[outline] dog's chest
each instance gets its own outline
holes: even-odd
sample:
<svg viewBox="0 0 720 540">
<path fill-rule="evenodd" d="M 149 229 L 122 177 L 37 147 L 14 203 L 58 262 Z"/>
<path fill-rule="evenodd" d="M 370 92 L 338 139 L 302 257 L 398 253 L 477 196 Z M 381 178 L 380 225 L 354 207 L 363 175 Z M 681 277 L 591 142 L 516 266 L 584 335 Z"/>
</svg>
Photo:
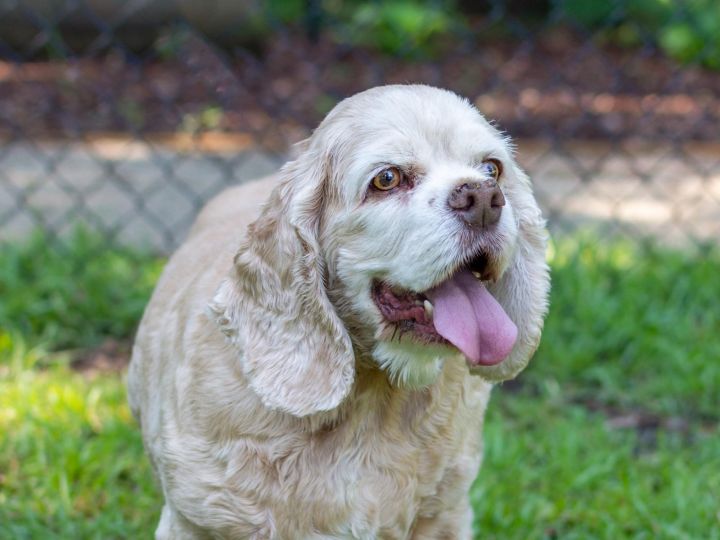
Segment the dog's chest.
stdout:
<svg viewBox="0 0 720 540">
<path fill-rule="evenodd" d="M 379 396 L 366 395 L 367 403 L 355 407 L 351 416 L 332 428 L 290 437 L 283 448 L 273 448 L 274 456 L 265 455 L 262 477 L 255 480 L 263 486 L 267 500 L 263 505 L 272 510 L 268 513 L 279 538 L 312 538 L 312 531 L 335 537 L 362 538 L 406 538 L 419 515 L 428 516 L 442 511 L 442 505 L 454 506 L 463 503 L 480 462 L 480 430 L 485 403 L 483 396 L 454 395 L 440 402 L 427 393 L 410 393 L 402 399 L 373 403 Z"/>
</svg>

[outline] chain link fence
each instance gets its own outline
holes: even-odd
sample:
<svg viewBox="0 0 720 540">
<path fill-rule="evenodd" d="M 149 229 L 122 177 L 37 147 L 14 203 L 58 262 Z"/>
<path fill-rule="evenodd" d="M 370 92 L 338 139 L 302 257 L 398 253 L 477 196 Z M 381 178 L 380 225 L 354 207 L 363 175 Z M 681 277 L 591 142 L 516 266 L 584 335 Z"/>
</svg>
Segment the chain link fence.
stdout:
<svg viewBox="0 0 720 540">
<path fill-rule="evenodd" d="M 0 241 L 22 238 L 39 228 L 60 241 L 79 225 L 101 233 L 109 245 L 128 244 L 167 253 L 179 244 L 201 205 L 222 188 L 274 171 L 287 157 L 290 145 L 304 138 L 339 100 L 365 88 L 388 83 L 419 82 L 449 88 L 469 98 L 516 141 L 519 159 L 534 180 L 537 196 L 556 235 L 585 228 L 682 245 L 715 242 L 720 233 L 720 14 L 715 2 L 673 3 L 656 0 L 601 2 L 571 0 L 525 3 L 518 1 L 306 1 L 234 2 L 70 0 L 0 0 Z"/>
</svg>

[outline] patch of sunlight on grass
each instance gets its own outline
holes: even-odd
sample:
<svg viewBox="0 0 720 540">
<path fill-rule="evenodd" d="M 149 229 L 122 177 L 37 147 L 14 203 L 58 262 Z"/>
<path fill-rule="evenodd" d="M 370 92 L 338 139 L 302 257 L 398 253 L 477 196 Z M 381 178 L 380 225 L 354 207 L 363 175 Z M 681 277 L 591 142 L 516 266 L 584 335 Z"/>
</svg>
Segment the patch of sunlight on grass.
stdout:
<svg viewBox="0 0 720 540">
<path fill-rule="evenodd" d="M 572 235 L 551 239 L 548 246 L 547 259 L 552 268 L 562 268 L 579 263 L 585 266 L 593 265 L 599 260 L 611 265 L 618 270 L 626 270 L 632 268 L 635 263 L 644 257 L 643 250 L 638 248 L 638 243 L 624 237 L 615 239 L 610 242 L 603 240 L 596 232 L 589 230 Z"/>
<path fill-rule="evenodd" d="M 147 460 L 144 456 L 139 431 L 127 406 L 123 379 L 116 375 L 99 375 L 90 380 L 70 371 L 64 364 L 52 364 L 48 367 L 27 367 L 43 358 L 8 362 L 26 350 L 20 343 L 16 349 L 7 334 L 0 333 L 0 365 L 11 366 L 0 375 L 0 430 L 4 435 L 0 441 L 0 538 L 145 538 L 155 527 L 160 503 Z"/>
</svg>

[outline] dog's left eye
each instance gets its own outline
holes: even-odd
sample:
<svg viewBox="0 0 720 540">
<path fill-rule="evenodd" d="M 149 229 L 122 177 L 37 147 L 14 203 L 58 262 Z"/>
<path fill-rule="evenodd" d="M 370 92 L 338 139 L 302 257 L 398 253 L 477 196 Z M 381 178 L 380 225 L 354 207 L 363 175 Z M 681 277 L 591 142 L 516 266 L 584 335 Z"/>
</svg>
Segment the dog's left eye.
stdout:
<svg viewBox="0 0 720 540">
<path fill-rule="evenodd" d="M 376 189 L 383 191 L 388 191 L 397 187 L 403 179 L 403 174 L 397 167 L 391 167 L 383 170 L 374 177 L 372 181 L 372 186 Z"/>
<path fill-rule="evenodd" d="M 479 167 L 481 172 L 485 175 L 491 178 L 495 181 L 498 180 L 502 172 L 502 166 L 501 162 L 495 159 L 488 159 L 481 162 Z"/>
</svg>

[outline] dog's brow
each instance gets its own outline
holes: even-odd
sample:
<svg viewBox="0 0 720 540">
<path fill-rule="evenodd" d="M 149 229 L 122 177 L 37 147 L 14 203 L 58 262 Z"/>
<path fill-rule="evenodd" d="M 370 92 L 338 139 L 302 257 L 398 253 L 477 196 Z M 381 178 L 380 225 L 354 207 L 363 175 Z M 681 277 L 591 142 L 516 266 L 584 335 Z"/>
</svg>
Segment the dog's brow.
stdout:
<svg viewBox="0 0 720 540">
<path fill-rule="evenodd" d="M 495 159 L 499 161 L 504 162 L 504 157 L 497 152 L 490 150 L 492 151 L 479 153 L 472 158 L 471 163 L 474 166 L 478 165 L 484 161 L 491 159 Z"/>
</svg>

